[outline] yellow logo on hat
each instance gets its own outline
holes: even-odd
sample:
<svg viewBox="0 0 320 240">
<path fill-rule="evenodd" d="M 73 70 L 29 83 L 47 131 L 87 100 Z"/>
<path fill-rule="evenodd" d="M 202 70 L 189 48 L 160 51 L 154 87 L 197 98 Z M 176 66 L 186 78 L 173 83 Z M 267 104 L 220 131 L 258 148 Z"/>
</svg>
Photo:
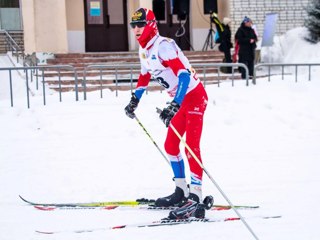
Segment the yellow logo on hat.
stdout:
<svg viewBox="0 0 320 240">
<path fill-rule="evenodd" d="M 139 11 L 138 11 L 134 13 L 132 17 L 132 21 L 136 21 L 139 20 L 143 13 Z"/>
</svg>

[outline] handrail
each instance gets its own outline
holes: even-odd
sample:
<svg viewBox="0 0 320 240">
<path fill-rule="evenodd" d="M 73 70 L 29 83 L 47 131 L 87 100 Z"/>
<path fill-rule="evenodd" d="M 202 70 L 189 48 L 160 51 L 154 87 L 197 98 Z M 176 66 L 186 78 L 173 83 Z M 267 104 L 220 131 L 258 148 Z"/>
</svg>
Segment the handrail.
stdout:
<svg viewBox="0 0 320 240">
<path fill-rule="evenodd" d="M 141 65 L 138 63 L 132 63 L 130 64 L 127 63 L 123 64 L 106 64 L 92 65 L 88 65 L 84 68 L 83 75 L 84 76 L 83 80 L 84 96 L 84 100 L 88 99 L 87 98 L 87 91 L 86 87 L 87 83 L 87 72 L 91 69 L 96 69 L 100 70 L 100 82 L 102 79 L 102 69 L 115 69 L 115 75 L 116 93 L 116 97 L 118 94 L 118 69 L 125 68 L 130 68 L 130 74 L 131 92 L 133 89 L 133 79 L 132 77 L 133 73 L 133 69 L 140 69 Z M 218 72 L 217 74 L 219 78 L 220 76 L 220 68 L 223 67 L 241 67 L 245 69 L 246 75 L 245 79 L 247 87 L 249 84 L 249 72 L 248 68 L 245 64 L 241 63 L 193 63 L 192 66 L 197 68 L 197 70 L 200 68 L 204 68 L 204 74 L 203 79 L 201 79 L 204 83 L 205 86 L 206 84 L 206 68 L 210 67 L 214 67 L 218 68 Z M 232 80 L 234 80 L 234 71 L 231 76 L 232 76 Z M 220 80 L 218 80 L 218 86 L 220 86 Z M 102 96 L 102 88 L 100 89 L 101 93 L 101 98 Z"/>
<path fill-rule="evenodd" d="M 77 70 L 71 65 L 45 65 L 41 66 L 21 67 L 9 67 L 1 68 L 0 66 L 0 72 L 3 71 L 8 71 L 9 75 L 10 96 L 11 102 L 11 107 L 13 107 L 13 90 L 12 86 L 13 82 L 12 75 L 12 71 L 16 71 L 23 70 L 25 74 L 26 85 L 27 107 L 30 108 L 30 101 L 29 90 L 30 92 L 29 83 L 29 78 L 28 71 L 32 72 L 33 70 L 41 71 L 42 79 L 43 101 L 45 106 L 46 104 L 46 100 L 45 83 L 44 74 L 45 70 L 49 70 L 48 69 L 57 71 L 59 76 L 59 99 L 61 103 L 62 101 L 61 76 L 60 74 L 62 69 L 67 69 L 73 72 L 75 81 L 74 85 L 75 87 L 75 100 L 77 101 L 79 100 L 78 93 L 78 77 Z M 32 76 L 31 74 L 31 78 L 30 82 L 32 82 Z M 38 79 L 37 81 L 37 87 L 38 85 Z"/>
<path fill-rule="evenodd" d="M 295 80 L 297 83 L 298 79 L 297 80 L 298 72 L 298 67 L 301 66 L 306 66 L 308 67 L 309 81 L 311 81 L 311 67 L 314 66 L 320 66 L 320 63 L 262 63 L 255 65 L 254 70 L 253 80 L 253 84 L 256 84 L 256 73 L 260 67 L 268 67 L 268 81 L 270 81 L 271 72 L 271 68 L 274 67 L 281 67 L 282 69 L 281 73 L 282 77 L 282 81 L 284 78 L 284 67 L 295 67 Z"/>
<path fill-rule="evenodd" d="M 194 63 L 193 62 L 192 67 L 204 68 L 205 69 L 208 67 L 216 67 L 219 69 L 218 74 L 219 77 L 220 75 L 220 68 L 223 67 L 231 67 L 232 69 L 235 67 L 240 67 L 245 69 L 245 74 L 246 78 L 244 79 L 246 82 L 246 86 L 249 86 L 249 72 L 248 68 L 245 64 L 241 63 Z M 232 71 L 232 79 L 234 79 L 234 71 Z M 205 76 L 204 75 L 204 85 L 206 82 Z M 220 84 L 220 81 L 218 81 L 218 84 Z"/>
<path fill-rule="evenodd" d="M 25 55 L 24 52 L 24 51 L 17 43 L 12 37 L 9 32 L 5 30 L 1 30 L 5 35 L 6 46 L 9 46 L 9 52 L 10 50 L 13 54 L 15 51 L 17 59 L 17 63 L 19 63 L 19 55 L 21 55 L 24 60 Z"/>
<path fill-rule="evenodd" d="M 24 67 L 14 67 L 0 68 L 0 71 L 7 71 L 9 75 L 11 105 L 13 108 L 13 92 L 12 85 L 13 81 L 12 76 L 12 72 L 15 71 L 24 70 L 26 83 L 27 105 L 30 109 L 29 82 L 33 82 L 33 78 L 32 71 L 36 70 L 41 72 L 36 74 L 36 90 L 38 90 L 38 77 L 42 75 L 42 84 L 44 105 L 46 105 L 45 80 L 45 71 L 50 70 L 58 72 L 59 84 L 59 98 L 62 102 L 62 94 L 63 90 L 61 86 L 63 81 L 61 71 L 65 69 L 69 71 L 73 72 L 75 97 L 75 100 L 78 101 L 79 88 L 78 86 L 79 82 L 78 77 L 79 73 L 83 73 L 82 88 L 84 95 L 84 100 L 86 100 L 87 84 L 87 79 L 90 74 L 89 70 L 99 69 L 100 85 L 101 99 L 103 90 L 102 83 L 102 79 L 105 74 L 102 70 L 105 69 L 115 69 L 114 73 L 115 77 L 114 81 L 116 88 L 116 95 L 118 95 L 119 87 L 118 89 L 121 71 L 118 70 L 122 68 L 131 69 L 125 73 L 131 81 L 131 91 L 134 91 L 133 80 L 136 79 L 133 75 L 138 75 L 140 71 L 136 71 L 142 66 L 138 63 L 125 64 L 121 64 L 88 65 L 81 72 L 71 65 L 48 65 Z M 272 67 L 282 67 L 282 80 L 284 76 L 284 67 L 295 67 L 296 80 L 297 82 L 298 70 L 298 66 L 306 66 L 309 70 L 309 81 L 311 81 L 311 67 L 315 66 L 320 67 L 320 63 L 292 63 L 288 64 L 274 63 L 263 63 L 255 65 L 254 71 L 253 84 L 256 84 L 256 74 L 258 69 L 262 67 L 269 67 L 269 72 L 268 76 L 270 82 L 271 70 Z M 191 67 L 195 67 L 202 76 L 200 77 L 205 86 L 208 80 L 206 74 L 206 68 L 211 67 L 217 67 L 218 69 L 225 66 L 230 67 L 234 70 L 235 67 L 243 67 L 246 72 L 246 85 L 249 86 L 248 69 L 243 63 L 194 63 Z M 218 85 L 220 81 L 220 69 L 218 72 L 213 74 L 218 77 Z M 232 77 L 232 84 L 235 79 L 233 74 L 226 76 Z M 29 79 L 28 71 L 32 72 Z M 204 68 L 202 73 L 198 70 Z"/>
</svg>

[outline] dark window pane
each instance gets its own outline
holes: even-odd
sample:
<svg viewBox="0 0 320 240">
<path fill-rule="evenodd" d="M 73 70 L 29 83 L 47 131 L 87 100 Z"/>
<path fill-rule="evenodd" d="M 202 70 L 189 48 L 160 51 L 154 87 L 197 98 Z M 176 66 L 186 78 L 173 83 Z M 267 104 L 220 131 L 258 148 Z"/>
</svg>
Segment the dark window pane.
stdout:
<svg viewBox="0 0 320 240">
<path fill-rule="evenodd" d="M 0 0 L 0 8 L 19 8 L 19 0 Z"/>
</svg>

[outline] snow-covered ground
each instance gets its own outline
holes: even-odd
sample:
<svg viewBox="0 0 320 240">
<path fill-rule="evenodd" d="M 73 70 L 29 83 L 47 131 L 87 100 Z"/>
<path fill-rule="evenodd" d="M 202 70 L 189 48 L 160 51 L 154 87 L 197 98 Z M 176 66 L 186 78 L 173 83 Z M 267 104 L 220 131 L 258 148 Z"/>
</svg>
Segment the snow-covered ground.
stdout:
<svg viewBox="0 0 320 240">
<path fill-rule="evenodd" d="M 63 103 L 59 102 L 58 93 L 50 95 L 47 100 L 47 106 L 43 106 L 41 94 L 36 92 L 31 99 L 31 108 L 27 109 L 23 80 L 15 75 L 15 107 L 11 108 L 8 94 L 2 89 L 8 87 L 5 74 L 0 71 L 0 210 L 0 239 L 7 240 L 98 239 L 182 239 L 186 240 L 203 239 L 253 239 L 241 221 L 232 222 L 183 225 L 171 227 L 119 229 L 77 234 L 43 235 L 35 233 L 35 230 L 69 230 L 85 228 L 96 228 L 155 220 L 166 217 L 169 212 L 138 211 L 134 210 L 94 211 L 89 210 L 44 212 L 36 210 L 25 204 L 18 198 L 19 193 L 28 199 L 40 202 L 75 202 L 117 200 L 130 200 L 143 197 L 155 198 L 169 194 L 174 190 L 171 170 L 161 155 L 136 121 L 125 116 L 123 109 L 130 99 L 130 92 L 120 92 L 117 98 L 114 92 L 105 91 L 103 100 L 98 93 L 89 93 L 87 101 L 74 101 L 74 93 L 63 93 Z M 319 222 L 320 176 L 319 172 L 320 146 L 320 68 L 312 71 L 312 81 L 308 81 L 308 74 L 301 72 L 296 83 L 294 76 L 285 75 L 285 80 L 281 80 L 281 76 L 273 76 L 270 83 L 265 79 L 259 79 L 256 85 L 245 86 L 244 82 L 238 81 L 233 88 L 229 81 L 218 86 L 207 86 L 209 104 L 206 113 L 201 145 L 204 165 L 234 204 L 259 205 L 259 210 L 239 212 L 245 217 L 260 215 L 282 215 L 279 219 L 266 219 L 248 218 L 248 223 L 260 239 L 316 240 L 320 238 Z M 289 33 L 267 51 L 275 59 L 284 59 L 291 54 L 290 62 L 320 62 L 320 44 L 311 45 L 299 39 L 302 29 L 295 34 Z M 161 148 L 166 134 L 166 129 L 156 113 L 155 108 L 165 106 L 165 102 L 169 99 L 165 93 L 149 92 L 142 100 L 136 113 L 142 123 Z M 213 195 L 217 204 L 226 204 L 225 200 L 209 179 L 204 176 L 204 195 Z M 208 217 L 236 216 L 233 211 L 207 212 Z M 0 58 L 1 67 L 7 66 L 7 60 L 5 56 Z M 279 42 L 283 45 L 290 43 L 293 49 L 279 47 Z"/>
</svg>

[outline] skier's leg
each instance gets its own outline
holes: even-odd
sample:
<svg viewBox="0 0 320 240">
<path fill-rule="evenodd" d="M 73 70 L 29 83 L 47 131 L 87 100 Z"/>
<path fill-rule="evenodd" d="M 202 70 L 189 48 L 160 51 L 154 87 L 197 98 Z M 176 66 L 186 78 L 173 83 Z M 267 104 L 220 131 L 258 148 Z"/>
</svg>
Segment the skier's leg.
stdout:
<svg viewBox="0 0 320 240">
<path fill-rule="evenodd" d="M 155 205 L 160 207 L 161 206 L 166 207 L 175 205 L 181 202 L 182 200 L 187 198 L 189 194 L 189 189 L 188 191 L 187 183 L 185 177 L 185 172 L 184 161 L 180 152 L 179 146 L 180 144 L 180 140 L 169 126 L 165 143 L 165 151 L 167 152 L 172 168 L 174 175 L 174 179 L 176 186 L 175 192 L 168 196 L 157 199 Z M 183 109 L 180 109 L 171 121 L 171 123 L 177 125 L 177 131 L 182 135 L 184 134 L 185 130 L 184 118 Z"/>
<path fill-rule="evenodd" d="M 193 94 L 189 95 L 184 101 L 188 101 L 186 112 L 186 144 L 198 159 L 198 160 L 202 162 L 201 158 L 200 149 L 200 142 L 202 131 L 203 122 L 203 118 L 207 103 L 208 98 L 203 87 L 201 86 L 194 90 Z M 202 202 L 202 182 L 203 170 L 202 168 L 187 149 L 185 151 L 189 162 L 191 179 L 190 190 L 189 196 L 187 201 L 180 205 L 179 209 L 171 211 L 169 214 L 169 218 L 173 219 L 193 217 L 201 218 L 205 218 L 205 206 Z"/>
<path fill-rule="evenodd" d="M 200 147 L 200 142 L 202 131 L 203 123 L 203 119 L 204 109 L 200 109 L 200 107 L 196 107 L 194 111 L 188 111 L 187 116 L 187 123 L 188 121 L 186 132 L 186 142 L 198 159 L 202 162 Z M 203 170 L 186 148 L 185 151 L 187 156 L 190 168 L 191 183 L 190 186 L 190 196 L 194 200 L 198 202 L 202 202 L 202 182 Z"/>
</svg>

